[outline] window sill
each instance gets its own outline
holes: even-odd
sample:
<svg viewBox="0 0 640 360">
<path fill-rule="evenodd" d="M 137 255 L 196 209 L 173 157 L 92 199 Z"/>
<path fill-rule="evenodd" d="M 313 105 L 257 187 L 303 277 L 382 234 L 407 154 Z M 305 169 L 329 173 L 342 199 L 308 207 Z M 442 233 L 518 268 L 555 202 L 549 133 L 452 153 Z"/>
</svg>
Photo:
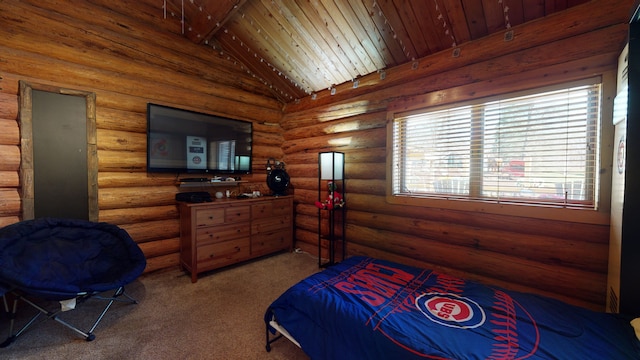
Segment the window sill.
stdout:
<svg viewBox="0 0 640 360">
<path fill-rule="evenodd" d="M 387 195 L 386 202 L 391 204 L 415 206 L 463 211 L 504 215 L 522 217 L 554 220 L 603 225 L 608 225 L 610 221 L 609 217 L 609 213 L 591 209 L 564 208 L 560 206 L 505 203 L 496 203 L 478 200 L 462 199 L 425 198 L 400 195 L 391 196 Z"/>
</svg>

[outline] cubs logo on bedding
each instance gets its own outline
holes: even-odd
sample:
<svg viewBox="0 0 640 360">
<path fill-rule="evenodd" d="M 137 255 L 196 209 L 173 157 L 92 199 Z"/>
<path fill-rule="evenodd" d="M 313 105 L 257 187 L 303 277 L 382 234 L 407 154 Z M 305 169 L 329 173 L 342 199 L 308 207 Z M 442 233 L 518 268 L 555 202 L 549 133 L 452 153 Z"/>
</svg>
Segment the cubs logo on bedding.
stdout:
<svg viewBox="0 0 640 360">
<path fill-rule="evenodd" d="M 416 300 L 416 307 L 430 320 L 441 325 L 466 329 L 478 327 L 484 324 L 486 317 L 484 311 L 475 301 L 452 294 L 430 293 L 426 293 L 419 296 Z"/>
</svg>

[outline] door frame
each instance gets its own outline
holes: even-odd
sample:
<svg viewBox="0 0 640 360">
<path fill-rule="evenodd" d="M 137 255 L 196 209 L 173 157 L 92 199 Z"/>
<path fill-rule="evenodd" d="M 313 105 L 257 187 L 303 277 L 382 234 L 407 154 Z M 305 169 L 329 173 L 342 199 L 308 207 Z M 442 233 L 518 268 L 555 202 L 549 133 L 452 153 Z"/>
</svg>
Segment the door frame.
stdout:
<svg viewBox="0 0 640 360">
<path fill-rule="evenodd" d="M 89 92 L 69 89 L 48 85 L 31 83 L 21 80 L 19 84 L 19 113 L 21 157 L 20 172 L 20 194 L 22 206 L 22 221 L 35 218 L 34 203 L 34 190 L 33 142 L 32 90 L 44 91 L 64 95 L 84 97 L 86 104 L 87 172 L 88 196 L 88 220 L 93 221 L 98 221 L 98 166 L 96 124 L 96 94 Z"/>
</svg>

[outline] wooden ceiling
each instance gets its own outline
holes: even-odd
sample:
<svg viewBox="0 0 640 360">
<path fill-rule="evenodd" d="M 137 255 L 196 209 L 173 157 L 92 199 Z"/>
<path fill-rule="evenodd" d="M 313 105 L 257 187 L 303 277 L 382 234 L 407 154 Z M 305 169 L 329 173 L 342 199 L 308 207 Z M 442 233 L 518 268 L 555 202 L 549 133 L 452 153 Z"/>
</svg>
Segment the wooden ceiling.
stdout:
<svg viewBox="0 0 640 360">
<path fill-rule="evenodd" d="M 464 43 L 498 32 L 508 32 L 509 28 L 588 1 L 584 0 L 140 0 L 128 1 L 129 15 L 146 14 L 147 18 L 155 16 L 154 25 L 184 37 L 195 43 L 214 48 L 219 55 L 226 58 L 267 86 L 275 98 L 286 103 L 323 91 L 329 91 L 337 85 L 353 81 L 355 87 L 359 78 L 392 67 L 417 61 L 421 58 L 443 50 L 452 50 Z"/>
</svg>

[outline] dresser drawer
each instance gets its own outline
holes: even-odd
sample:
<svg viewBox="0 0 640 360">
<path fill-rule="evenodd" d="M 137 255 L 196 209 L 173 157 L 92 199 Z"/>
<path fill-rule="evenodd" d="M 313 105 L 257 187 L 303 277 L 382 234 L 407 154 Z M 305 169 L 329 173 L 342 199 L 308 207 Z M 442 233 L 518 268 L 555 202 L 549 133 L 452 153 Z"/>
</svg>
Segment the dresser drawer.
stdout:
<svg viewBox="0 0 640 360">
<path fill-rule="evenodd" d="M 251 252 L 252 256 L 257 256 L 270 253 L 284 249 L 290 249 L 292 246 L 292 229 L 287 229 L 274 232 L 260 234 L 252 236 L 251 243 Z"/>
<path fill-rule="evenodd" d="M 292 219 L 290 215 L 286 215 L 288 216 L 283 216 L 267 218 L 263 218 L 256 220 L 252 221 L 251 228 L 251 234 L 256 234 L 261 233 L 272 232 L 277 230 L 291 228 L 292 224 Z"/>
<path fill-rule="evenodd" d="M 251 212 L 251 208 L 248 206 L 235 206 L 230 208 L 225 209 L 225 223 L 232 223 L 248 221 L 250 220 Z"/>
<path fill-rule="evenodd" d="M 252 218 L 255 219 L 291 214 L 292 209 L 291 208 L 290 199 L 275 199 L 277 200 L 263 202 L 261 203 L 252 205 L 251 210 Z"/>
<path fill-rule="evenodd" d="M 212 209 L 200 209 L 195 211 L 195 219 L 197 227 L 203 227 L 221 224 L 225 222 L 225 208 L 214 208 Z"/>
<path fill-rule="evenodd" d="M 212 244 L 210 244 L 198 247 L 197 260 L 199 272 L 228 265 L 245 260 L 250 256 L 250 238 L 244 238 Z"/>
<path fill-rule="evenodd" d="M 227 225 L 213 226 L 215 227 L 198 228 L 196 231 L 196 243 L 198 247 L 205 244 L 215 243 L 235 239 L 241 237 L 248 237 L 250 234 L 250 226 L 248 222 L 242 223 Z"/>
</svg>

